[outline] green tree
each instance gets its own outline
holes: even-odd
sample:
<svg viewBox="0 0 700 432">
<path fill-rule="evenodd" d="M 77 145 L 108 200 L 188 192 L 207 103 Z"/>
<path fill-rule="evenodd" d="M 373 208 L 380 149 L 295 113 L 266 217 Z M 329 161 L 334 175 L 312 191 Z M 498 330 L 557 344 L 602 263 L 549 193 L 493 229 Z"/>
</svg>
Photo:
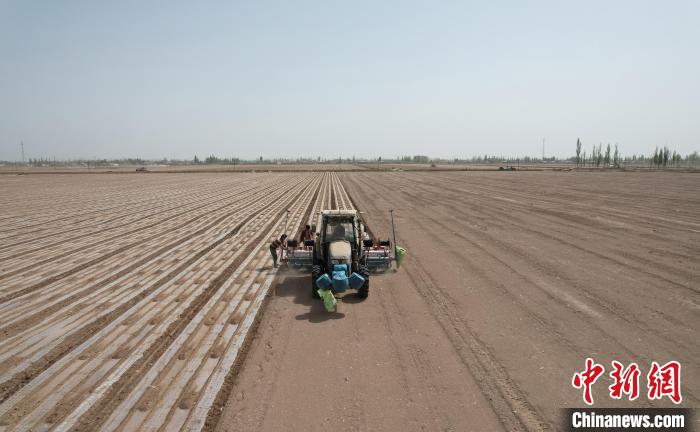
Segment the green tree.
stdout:
<svg viewBox="0 0 700 432">
<path fill-rule="evenodd" d="M 413 161 L 414 163 L 418 163 L 425 164 L 429 162 L 429 160 L 428 156 L 420 155 L 414 155 L 413 157 Z"/>
<path fill-rule="evenodd" d="M 579 138 L 577 138 L 576 149 L 576 163 L 577 167 L 580 165 L 581 159 L 580 160 L 581 148 L 582 146 Z"/>
<path fill-rule="evenodd" d="M 611 159 L 610 155 L 611 151 L 611 147 L 610 144 L 608 144 L 606 150 L 604 158 L 604 165 L 606 168 L 609 167 Z"/>
<path fill-rule="evenodd" d="M 620 166 L 620 158 L 618 149 L 618 145 L 616 143 L 615 148 L 613 160 L 613 163 L 616 168 L 619 168 Z"/>
<path fill-rule="evenodd" d="M 193 160 L 194 164 L 199 164 L 200 162 L 199 157 L 198 159 L 197 155 L 195 155 Z"/>
</svg>

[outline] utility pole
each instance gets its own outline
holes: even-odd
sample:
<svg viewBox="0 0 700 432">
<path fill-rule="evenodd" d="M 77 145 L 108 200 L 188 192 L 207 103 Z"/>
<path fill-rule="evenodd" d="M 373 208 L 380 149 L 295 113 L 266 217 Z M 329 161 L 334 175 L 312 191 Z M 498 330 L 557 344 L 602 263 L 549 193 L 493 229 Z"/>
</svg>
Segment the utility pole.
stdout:
<svg viewBox="0 0 700 432">
<path fill-rule="evenodd" d="M 23 141 L 21 141 L 21 151 L 22 163 L 24 166 L 25 162 L 25 158 L 24 147 Z"/>
<path fill-rule="evenodd" d="M 545 138 L 543 138 L 542 141 L 542 162 L 544 162 L 545 156 Z"/>
</svg>

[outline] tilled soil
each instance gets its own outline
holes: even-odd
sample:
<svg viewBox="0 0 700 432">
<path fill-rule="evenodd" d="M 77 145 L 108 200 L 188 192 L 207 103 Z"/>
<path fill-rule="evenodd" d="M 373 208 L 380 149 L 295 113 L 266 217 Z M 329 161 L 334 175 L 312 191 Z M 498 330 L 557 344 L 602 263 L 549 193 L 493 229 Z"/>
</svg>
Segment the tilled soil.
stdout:
<svg viewBox="0 0 700 432">
<path fill-rule="evenodd" d="M 0 430 L 200 430 L 219 417 L 214 402 L 228 395 L 226 383 L 276 275 L 267 245 L 284 231 L 293 236 L 329 202 L 340 184 L 335 173 L 251 174 L 209 174 L 9 176 L 0 176 L 0 221 Z"/>
<path fill-rule="evenodd" d="M 371 277 L 370 298 L 361 302 L 351 293 L 339 300 L 339 313 L 329 314 L 310 295 L 310 276 L 289 271 L 278 274 L 270 300 L 217 425 L 218 431 L 400 430 L 534 430 L 562 428 L 560 408 L 584 406 L 581 393 L 571 385 L 572 374 L 582 370 L 587 356 L 606 367 L 606 375 L 592 387 L 596 407 L 674 406 L 667 398 L 651 402 L 646 396 L 646 375 L 652 362 L 680 361 L 682 368 L 682 407 L 697 407 L 700 391 L 698 328 L 700 322 L 700 178 L 697 174 L 665 173 L 574 172 L 536 173 L 514 172 L 442 173 L 346 173 L 338 175 L 347 193 L 377 236 L 387 238 L 391 232 L 389 209 L 394 209 L 399 242 L 410 253 L 399 271 Z M 640 364 L 642 395 L 635 401 L 611 399 L 608 393 L 610 361 Z"/>
</svg>

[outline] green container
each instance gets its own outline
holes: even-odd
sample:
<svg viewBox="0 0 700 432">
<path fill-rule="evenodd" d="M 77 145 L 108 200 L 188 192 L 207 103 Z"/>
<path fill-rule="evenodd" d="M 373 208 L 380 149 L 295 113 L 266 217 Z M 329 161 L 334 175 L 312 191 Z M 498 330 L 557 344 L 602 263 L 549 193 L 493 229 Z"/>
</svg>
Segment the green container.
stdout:
<svg viewBox="0 0 700 432">
<path fill-rule="evenodd" d="M 399 269 L 407 253 L 406 249 L 402 247 L 398 246 L 397 245 L 395 249 L 395 253 L 396 265 Z"/>
<path fill-rule="evenodd" d="M 318 292 L 319 296 L 322 298 L 325 307 L 328 312 L 335 312 L 337 305 L 337 301 L 330 289 L 319 289 Z"/>
</svg>

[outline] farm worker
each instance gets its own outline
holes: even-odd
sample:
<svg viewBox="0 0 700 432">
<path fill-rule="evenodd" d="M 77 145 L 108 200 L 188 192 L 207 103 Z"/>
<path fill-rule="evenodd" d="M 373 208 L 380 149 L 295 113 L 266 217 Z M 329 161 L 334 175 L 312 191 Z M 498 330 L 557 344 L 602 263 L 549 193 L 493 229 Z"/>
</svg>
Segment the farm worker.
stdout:
<svg viewBox="0 0 700 432">
<path fill-rule="evenodd" d="M 310 225 L 306 225 L 304 230 L 301 232 L 300 237 L 300 243 L 302 243 L 307 240 L 312 240 L 313 238 Z"/>
<path fill-rule="evenodd" d="M 284 234 L 278 239 L 276 239 L 271 242 L 269 247 L 273 260 L 273 266 L 277 268 L 277 260 L 278 258 L 277 253 L 277 249 L 282 247 L 285 243 L 287 236 L 288 235 Z"/>
</svg>

